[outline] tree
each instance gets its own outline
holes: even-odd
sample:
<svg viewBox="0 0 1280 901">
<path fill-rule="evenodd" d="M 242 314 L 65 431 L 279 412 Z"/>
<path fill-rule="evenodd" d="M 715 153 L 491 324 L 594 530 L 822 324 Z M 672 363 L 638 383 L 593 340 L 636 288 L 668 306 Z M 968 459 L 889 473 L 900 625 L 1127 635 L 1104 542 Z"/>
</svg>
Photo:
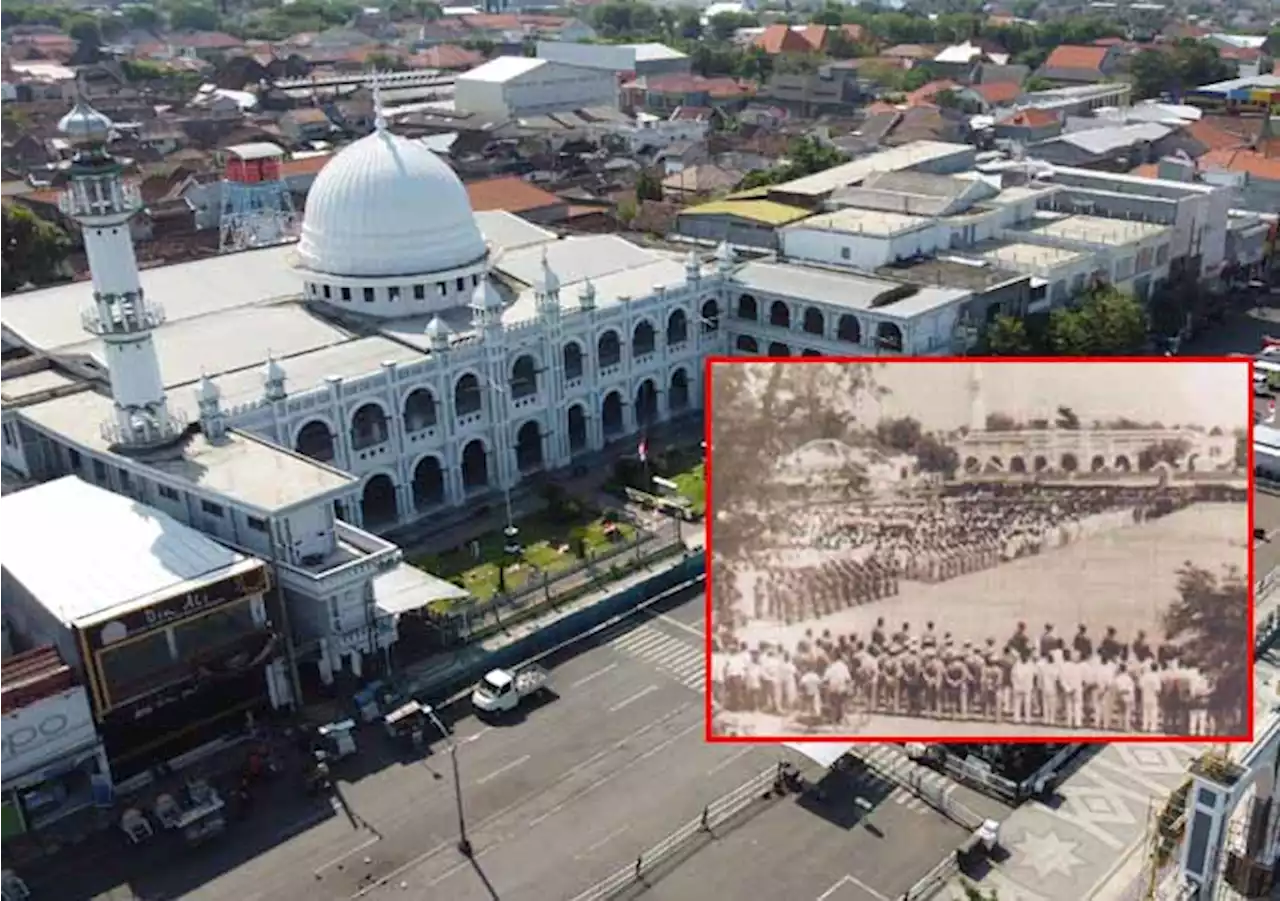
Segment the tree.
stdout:
<svg viewBox="0 0 1280 901">
<path fill-rule="evenodd" d="M 647 170 L 641 172 L 636 182 L 636 196 L 638 201 L 662 201 L 664 196 L 661 182 L 656 174 Z"/>
<path fill-rule="evenodd" d="M 998 895 L 996 889 L 989 889 L 985 890 L 967 881 L 962 884 L 962 889 L 964 893 L 964 901 L 999 901 Z"/>
<path fill-rule="evenodd" d="M 1023 319 L 1000 315 L 985 331 L 981 343 L 985 345 L 986 352 L 995 356 L 1024 356 L 1033 354 L 1035 350 Z"/>
<path fill-rule="evenodd" d="M 759 22 L 757 17 L 748 13 L 723 12 L 712 17 L 709 22 L 711 36 L 715 41 L 726 42 L 733 38 L 738 29 L 757 26 Z"/>
<path fill-rule="evenodd" d="M 123 17 L 126 24 L 131 28 L 146 30 L 154 30 L 163 27 L 163 16 L 152 6 L 132 5 L 123 11 Z"/>
<path fill-rule="evenodd" d="M 923 436 L 923 430 L 919 421 L 911 417 L 901 417 L 890 419 L 882 419 L 877 425 L 876 430 L 877 440 L 886 447 L 902 453 L 910 453 L 915 451 Z"/>
<path fill-rule="evenodd" d="M 949 480 L 953 478 L 960 465 L 959 453 L 951 446 L 942 442 L 939 438 L 931 434 L 926 434 L 920 439 L 914 450 L 917 460 L 916 469 L 920 472 L 940 473 L 944 478 Z"/>
<path fill-rule="evenodd" d="M 1179 571 L 1178 597 L 1165 615 L 1166 638 L 1179 646 L 1184 663 L 1199 666 L 1203 672 L 1216 674 L 1211 690 L 1209 704 L 1223 723 L 1224 735 L 1239 732 L 1247 722 L 1246 704 L 1251 676 L 1248 665 L 1248 655 L 1241 652 L 1252 639 L 1249 617 L 1249 588 L 1245 577 L 1234 567 L 1227 568 L 1218 576 L 1187 561 Z"/>
<path fill-rule="evenodd" d="M 1054 83 L 1050 80 L 1042 76 L 1032 75 L 1023 83 L 1022 90 L 1027 93 L 1039 92 L 1051 89 L 1055 87 Z"/>
<path fill-rule="evenodd" d="M 1191 448 L 1189 443 L 1182 439 L 1164 439 L 1140 450 L 1138 457 L 1139 471 L 1148 472 L 1162 462 L 1170 466 L 1176 466 L 1184 459 Z"/>
<path fill-rule="evenodd" d="M 1235 451 L 1235 464 L 1237 468 L 1242 470 L 1247 469 L 1248 465 L 1249 451 L 1248 437 L 1246 433 L 1242 431 L 1236 434 Z"/>
<path fill-rule="evenodd" d="M 214 31 L 220 27 L 220 16 L 214 7 L 202 3 L 192 2 L 184 2 L 170 8 L 169 13 L 170 27 L 175 30 Z"/>
<path fill-rule="evenodd" d="M 1059 406 L 1056 412 L 1055 427 L 1064 430 L 1079 430 L 1081 426 L 1079 418 L 1072 408 L 1065 406 Z"/>
<path fill-rule="evenodd" d="M 987 431 L 997 432 L 1014 431 L 1019 430 L 1019 423 L 1012 417 L 1006 414 L 1000 413 L 992 413 L 987 415 L 985 422 L 985 427 Z"/>
<path fill-rule="evenodd" d="M 1050 316 L 1048 343 L 1052 355 L 1069 357 L 1120 356 L 1140 354 L 1147 344 L 1148 325 L 1146 311 L 1136 299 L 1109 286 L 1103 286 L 1092 292 L 1080 307 L 1054 310 Z"/>
<path fill-rule="evenodd" d="M 66 233 L 56 225 L 40 218 L 24 207 L 6 204 L 3 208 L 3 290 L 7 293 L 29 285 L 42 286 L 58 280 L 72 244 Z"/>
</svg>

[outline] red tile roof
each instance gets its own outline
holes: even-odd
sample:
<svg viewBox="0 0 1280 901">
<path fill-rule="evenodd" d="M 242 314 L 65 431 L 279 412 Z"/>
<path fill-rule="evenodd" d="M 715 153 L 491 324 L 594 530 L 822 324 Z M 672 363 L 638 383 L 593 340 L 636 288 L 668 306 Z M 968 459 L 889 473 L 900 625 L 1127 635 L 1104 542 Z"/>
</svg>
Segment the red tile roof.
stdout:
<svg viewBox="0 0 1280 901">
<path fill-rule="evenodd" d="M 971 90 L 978 94 L 991 105 L 999 105 L 1011 103 L 1022 93 L 1022 88 L 1017 82 L 1007 81 L 998 81 L 971 86 Z"/>
<path fill-rule="evenodd" d="M 784 23 L 776 23 L 768 26 L 754 41 L 754 45 L 770 55 L 785 53 L 811 53 L 818 49 L 814 44 L 810 34 L 815 29 L 821 29 L 821 40 L 825 40 L 825 28 L 821 26 L 807 26 L 802 30 L 796 30 Z"/>
<path fill-rule="evenodd" d="M 1209 150 L 1235 149 L 1244 146 L 1248 140 L 1245 136 L 1237 134 L 1220 127 L 1212 121 L 1201 120 L 1189 124 L 1184 128 L 1185 132 Z"/>
<path fill-rule="evenodd" d="M 462 23 L 467 27 L 478 30 L 499 31 L 516 31 L 521 30 L 521 18 L 514 14 L 478 14 L 459 17 Z"/>
<path fill-rule="evenodd" d="M 1104 47 L 1073 45 L 1060 45 L 1049 55 L 1044 64 L 1044 69 L 1101 71 L 1102 66 L 1107 56 L 1109 48 Z"/>
<path fill-rule="evenodd" d="M 1252 149 L 1238 149 L 1236 150 L 1215 150 L 1205 154 L 1199 161 L 1201 166 L 1230 171 L 1247 173 L 1250 177 L 1271 181 L 1280 181 L 1280 157 L 1268 156 Z"/>
<path fill-rule="evenodd" d="M 954 91 L 960 87 L 956 82 L 944 79 L 931 82 L 906 95 L 907 106 L 918 106 L 928 103 L 939 94 L 945 91 Z"/>
<path fill-rule="evenodd" d="M 52 646 L 44 646 L 13 655 L 4 661 L 0 671 L 0 681 L 3 685 L 0 695 L 0 709 L 7 713 L 20 709 L 71 688 L 76 684 L 75 675 L 62 659 L 57 649 Z"/>
<path fill-rule="evenodd" d="M 414 67 L 447 70 L 471 69 L 484 62 L 484 55 L 477 51 L 451 44 L 441 44 L 424 50 L 410 58 L 408 62 Z"/>
<path fill-rule="evenodd" d="M 244 45 L 244 41 L 229 34 L 209 31 L 197 31 L 172 35 L 168 40 L 173 46 L 207 50 L 236 48 Z"/>
<path fill-rule="evenodd" d="M 1000 120 L 998 124 L 1018 127 L 1037 128 L 1046 127 L 1059 122 L 1057 115 L 1052 112 L 1036 108 L 1020 110 Z"/>
<path fill-rule="evenodd" d="M 287 160 L 281 164 L 281 175 L 286 178 L 318 174 L 331 159 L 333 154 L 319 154 L 312 156 Z"/>
<path fill-rule="evenodd" d="M 514 176 L 488 179 L 465 184 L 472 208 L 476 212 L 499 210 L 518 214 L 564 203 L 558 197 L 519 178 Z"/>
<path fill-rule="evenodd" d="M 705 92 L 712 98 L 728 98 L 754 95 L 758 86 L 749 80 L 726 77 L 707 77 L 696 75 L 672 74 L 674 75 L 647 77 L 631 84 L 651 92 L 670 94 L 681 94 Z"/>
</svg>

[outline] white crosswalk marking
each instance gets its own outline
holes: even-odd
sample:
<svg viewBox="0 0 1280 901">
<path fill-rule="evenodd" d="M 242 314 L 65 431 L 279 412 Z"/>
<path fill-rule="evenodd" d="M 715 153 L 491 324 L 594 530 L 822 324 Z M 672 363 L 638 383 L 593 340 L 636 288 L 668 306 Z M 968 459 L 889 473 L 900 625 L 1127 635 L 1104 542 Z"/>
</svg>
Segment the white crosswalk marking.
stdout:
<svg viewBox="0 0 1280 901">
<path fill-rule="evenodd" d="M 609 645 L 628 655 L 646 661 L 691 690 L 703 692 L 705 684 L 705 656 L 703 648 L 648 625 L 641 625 L 609 640 Z"/>
<path fill-rule="evenodd" d="M 927 794 L 941 800 L 948 796 L 954 787 L 952 782 L 940 774 L 910 760 L 903 751 L 892 745 L 882 744 L 870 744 L 857 747 L 853 752 L 872 766 L 893 777 L 920 785 Z M 929 805 L 915 794 L 900 786 L 894 793 L 896 802 L 910 809 L 920 811 L 929 809 Z"/>
</svg>

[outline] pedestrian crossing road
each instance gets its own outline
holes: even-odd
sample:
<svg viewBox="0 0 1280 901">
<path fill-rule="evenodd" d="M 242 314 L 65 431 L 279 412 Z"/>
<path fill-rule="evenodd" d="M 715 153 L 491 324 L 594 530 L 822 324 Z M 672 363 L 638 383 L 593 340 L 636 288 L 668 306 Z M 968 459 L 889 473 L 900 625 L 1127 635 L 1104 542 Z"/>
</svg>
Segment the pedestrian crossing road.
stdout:
<svg viewBox="0 0 1280 901">
<path fill-rule="evenodd" d="M 649 624 L 642 624 L 633 628 L 629 626 L 607 642 L 613 648 L 626 655 L 648 663 L 663 673 L 691 690 L 701 694 L 705 688 L 705 653 L 703 647 Z"/>
<path fill-rule="evenodd" d="M 910 811 L 925 814 L 932 809 L 916 794 L 903 787 L 902 783 L 917 785 L 930 797 L 944 802 L 955 785 L 943 776 L 912 761 L 896 745 L 866 744 L 855 747 L 855 754 L 865 760 L 869 768 L 858 767 L 845 775 L 846 789 L 872 804 L 893 803 Z M 630 626 L 607 639 L 607 644 L 618 652 L 646 663 L 691 690 L 702 694 L 705 684 L 705 655 L 702 647 L 651 624 L 643 624 L 634 627 Z"/>
</svg>

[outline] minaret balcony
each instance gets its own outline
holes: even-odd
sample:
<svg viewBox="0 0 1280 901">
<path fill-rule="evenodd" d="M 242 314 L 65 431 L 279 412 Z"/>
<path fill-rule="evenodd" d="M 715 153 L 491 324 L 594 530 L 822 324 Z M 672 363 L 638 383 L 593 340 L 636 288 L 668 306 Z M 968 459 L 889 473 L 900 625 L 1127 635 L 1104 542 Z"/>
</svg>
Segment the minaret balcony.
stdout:
<svg viewBox="0 0 1280 901">
<path fill-rule="evenodd" d="M 71 181 L 59 197 L 59 208 L 62 213 L 74 219 L 133 215 L 144 207 L 138 186 L 111 176 L 107 177 L 75 179 Z"/>
<path fill-rule="evenodd" d="M 188 425 L 186 414 L 179 410 L 170 410 L 162 417 L 143 412 L 132 415 L 129 427 L 122 427 L 117 420 L 109 420 L 102 423 L 100 429 L 101 437 L 115 448 L 144 450 L 172 443 L 183 437 Z"/>
<path fill-rule="evenodd" d="M 82 327 L 88 332 L 99 337 L 131 335 L 158 328 L 166 322 L 166 313 L 161 305 L 146 302 L 139 293 L 120 296 L 99 296 L 100 307 L 84 310 L 81 314 Z"/>
</svg>

